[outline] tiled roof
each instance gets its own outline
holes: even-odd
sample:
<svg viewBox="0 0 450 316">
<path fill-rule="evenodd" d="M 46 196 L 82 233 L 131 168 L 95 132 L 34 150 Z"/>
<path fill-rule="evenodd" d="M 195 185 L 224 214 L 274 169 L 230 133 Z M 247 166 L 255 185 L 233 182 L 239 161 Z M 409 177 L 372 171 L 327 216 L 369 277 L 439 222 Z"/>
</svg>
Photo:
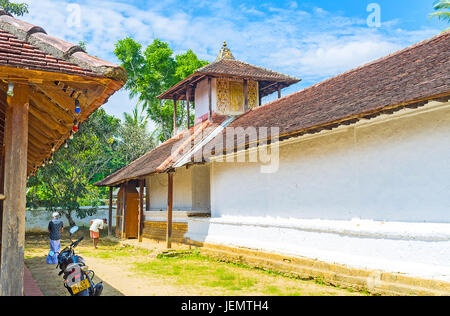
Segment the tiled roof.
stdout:
<svg viewBox="0 0 450 316">
<path fill-rule="evenodd" d="M 381 114 L 390 114 L 406 107 L 413 108 L 425 105 L 428 100 L 439 99 L 448 99 L 450 95 L 450 30 L 435 37 L 395 53 L 322 82 L 273 102 L 245 113 L 232 122 L 228 127 L 257 127 L 280 127 L 280 139 L 314 133 L 335 128 L 341 125 L 350 125 L 360 120 L 374 117 Z M 233 149 L 241 149 L 247 144 L 241 143 L 236 139 Z M 225 137 L 226 130 L 220 137 Z"/>
<path fill-rule="evenodd" d="M 17 19 L 8 14 L 4 10 L 0 10 L 0 66 L 5 66 L 42 71 L 62 73 L 72 75 L 77 75 L 93 77 L 103 77 L 125 82 L 126 80 L 126 73 L 123 68 L 89 55 L 80 47 L 56 38 L 46 34 L 45 30 L 39 27 Z"/>
<path fill-rule="evenodd" d="M 249 64 L 235 59 L 224 42 L 224 46 L 220 52 L 218 58 L 213 62 L 196 70 L 192 75 L 177 84 L 159 96 L 160 99 L 173 99 L 174 97 L 178 99 L 186 99 L 185 91 L 184 91 L 187 84 L 192 85 L 203 79 L 203 77 L 208 76 L 218 77 L 223 76 L 233 77 L 256 80 L 260 83 L 261 96 L 265 96 L 271 94 L 279 88 L 275 84 L 279 83 L 281 88 L 285 88 L 300 81 L 300 79 L 260 67 Z"/>
<path fill-rule="evenodd" d="M 271 81 L 278 82 L 295 83 L 299 82 L 299 79 L 273 71 L 263 68 L 259 67 L 237 60 L 231 59 L 227 59 L 223 58 L 196 70 L 195 74 L 205 74 L 226 75 L 240 77 L 249 78 L 260 81 Z"/>
<path fill-rule="evenodd" d="M 89 55 L 78 46 L 48 35 L 42 28 L 17 19 L 0 9 L 0 69 L 4 81 L 28 81 L 30 89 L 30 104 L 28 153 L 27 161 L 29 175 L 49 159 L 53 152 L 62 146 L 70 135 L 76 120 L 80 125 L 113 94 L 123 86 L 127 79 L 126 72 L 123 68 Z M 3 82 L 0 91 L 2 97 L 0 101 L 0 149 L 3 145 L 5 123 L 6 101 L 6 83 Z M 75 97 L 83 100 L 81 115 L 74 113 L 75 107 Z M 40 133 L 41 128 L 47 132 Z"/>
<path fill-rule="evenodd" d="M 205 131 L 219 126 L 226 118 L 225 116 L 215 116 L 213 122 L 207 121 L 190 128 L 190 129 L 183 132 L 163 143 L 135 161 L 109 176 L 103 180 L 95 184 L 97 186 L 114 186 L 123 182 L 136 179 L 153 173 L 166 171 L 172 168 L 177 161 L 178 154 L 186 154 L 195 138 L 197 143 L 199 137 L 203 138 L 207 136 Z"/>
<path fill-rule="evenodd" d="M 236 118 L 228 127 L 253 127 L 279 127 L 281 139 L 332 129 L 342 125 L 350 125 L 360 120 L 374 117 L 381 114 L 389 114 L 404 108 L 412 108 L 425 105 L 428 100 L 450 98 L 450 31 L 418 44 L 310 87 L 258 108 L 251 110 Z M 116 182 L 157 172 L 167 171 L 173 164 L 162 167 L 162 162 L 167 160 L 176 141 L 170 140 L 134 163 L 132 169 L 137 172 L 129 172 L 128 166 L 98 184 L 107 186 Z M 240 149 L 249 144 L 235 138 L 234 149 Z M 220 137 L 227 146 L 226 129 L 212 141 Z M 209 153 L 205 151 L 206 145 L 203 149 L 204 158 L 208 159 L 210 155 L 218 155 L 223 153 Z M 230 147 L 223 150 L 229 152 Z"/>
</svg>

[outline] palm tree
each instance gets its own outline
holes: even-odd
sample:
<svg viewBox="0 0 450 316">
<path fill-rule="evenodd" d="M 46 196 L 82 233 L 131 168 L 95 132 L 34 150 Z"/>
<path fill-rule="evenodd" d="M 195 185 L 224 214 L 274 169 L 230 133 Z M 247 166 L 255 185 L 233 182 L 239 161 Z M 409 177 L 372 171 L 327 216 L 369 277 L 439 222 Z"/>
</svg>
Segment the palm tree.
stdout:
<svg viewBox="0 0 450 316">
<path fill-rule="evenodd" d="M 129 125 L 138 127 L 143 128 L 147 127 L 148 121 L 148 115 L 141 115 L 145 112 L 142 109 L 140 114 L 139 111 L 139 107 L 140 106 L 136 105 L 132 112 L 132 114 L 126 113 L 124 113 L 125 123 Z"/>
<path fill-rule="evenodd" d="M 437 12 L 431 14 L 431 17 L 436 17 L 440 20 L 449 22 L 450 24 L 450 0 L 442 0 L 440 1 L 435 3 L 434 7 L 433 7 Z"/>
</svg>

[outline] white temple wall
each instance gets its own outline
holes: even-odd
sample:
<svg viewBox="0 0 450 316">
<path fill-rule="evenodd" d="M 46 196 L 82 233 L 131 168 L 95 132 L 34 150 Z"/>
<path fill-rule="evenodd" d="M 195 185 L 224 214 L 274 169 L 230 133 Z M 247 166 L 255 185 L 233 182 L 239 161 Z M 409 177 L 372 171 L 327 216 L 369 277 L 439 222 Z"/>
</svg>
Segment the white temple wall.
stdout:
<svg viewBox="0 0 450 316">
<path fill-rule="evenodd" d="M 227 245 L 245 247 L 306 257 L 358 267 L 408 273 L 414 275 L 450 280 L 450 106 L 435 104 L 416 110 L 408 110 L 323 134 L 304 137 L 295 142 L 280 147 L 280 168 L 275 174 L 261 174 L 259 164 L 211 163 L 211 198 L 212 218 L 201 225 L 200 231 L 195 231 L 195 224 L 188 234 L 195 240 Z M 206 224 L 209 232 L 203 234 Z"/>
<path fill-rule="evenodd" d="M 208 80 L 204 79 L 198 83 L 195 92 L 195 119 L 198 119 L 204 115 L 209 113 L 209 99 L 208 84 Z M 216 79 L 212 77 L 212 110 L 215 111 L 217 101 L 216 88 Z"/>
<path fill-rule="evenodd" d="M 195 211 L 210 212 L 210 199 L 209 180 L 210 182 L 209 166 L 205 165 L 193 166 L 187 169 L 186 167 L 177 168 L 174 174 L 173 210 L 184 212 Z M 146 180 L 149 185 L 148 189 L 150 193 L 150 210 L 158 212 L 167 210 L 168 188 L 168 177 L 166 173 L 163 174 L 156 174 L 149 176 Z"/>
</svg>

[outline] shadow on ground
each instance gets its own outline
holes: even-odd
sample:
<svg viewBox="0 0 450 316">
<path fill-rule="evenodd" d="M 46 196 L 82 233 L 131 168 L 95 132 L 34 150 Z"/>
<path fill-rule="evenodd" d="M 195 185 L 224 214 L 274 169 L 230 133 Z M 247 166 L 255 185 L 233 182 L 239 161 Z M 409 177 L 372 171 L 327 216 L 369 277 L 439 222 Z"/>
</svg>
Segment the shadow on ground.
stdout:
<svg viewBox="0 0 450 316">
<path fill-rule="evenodd" d="M 56 269 L 56 265 L 50 265 L 45 262 L 49 249 L 48 240 L 48 233 L 42 232 L 34 232 L 30 233 L 27 233 L 26 244 L 25 264 L 28 268 L 37 284 L 45 296 L 68 296 L 70 295 L 63 285 L 63 280 L 62 276 L 57 276 L 60 270 Z M 104 290 L 102 295 L 107 296 L 123 296 L 125 295 L 104 281 Z M 89 245 L 88 232 L 82 229 L 75 238 L 86 237 L 82 244 Z M 61 246 L 63 248 L 71 243 L 67 232 L 65 232 L 62 237 Z M 102 280 L 96 276 L 93 282 L 97 283 L 104 280 Z M 115 244 L 115 241 L 106 240 L 104 243 L 111 244 Z"/>
</svg>

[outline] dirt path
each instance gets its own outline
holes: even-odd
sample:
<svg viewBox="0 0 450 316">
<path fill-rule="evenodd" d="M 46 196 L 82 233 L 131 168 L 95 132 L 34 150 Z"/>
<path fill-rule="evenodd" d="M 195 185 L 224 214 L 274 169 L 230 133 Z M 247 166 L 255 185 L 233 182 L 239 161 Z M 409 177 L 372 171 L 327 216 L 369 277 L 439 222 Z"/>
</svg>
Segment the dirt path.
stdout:
<svg viewBox="0 0 450 316">
<path fill-rule="evenodd" d="M 127 296 L 174 296 L 185 295 L 186 289 L 176 286 L 168 284 L 162 279 L 156 278 L 144 277 L 133 271 L 130 271 L 130 267 L 122 263 L 111 264 L 110 260 L 101 259 L 85 256 L 86 262 L 89 262 L 90 269 L 93 269 L 98 277 L 120 292 Z M 192 293 L 192 295 L 198 295 L 193 293 Z"/>
</svg>

